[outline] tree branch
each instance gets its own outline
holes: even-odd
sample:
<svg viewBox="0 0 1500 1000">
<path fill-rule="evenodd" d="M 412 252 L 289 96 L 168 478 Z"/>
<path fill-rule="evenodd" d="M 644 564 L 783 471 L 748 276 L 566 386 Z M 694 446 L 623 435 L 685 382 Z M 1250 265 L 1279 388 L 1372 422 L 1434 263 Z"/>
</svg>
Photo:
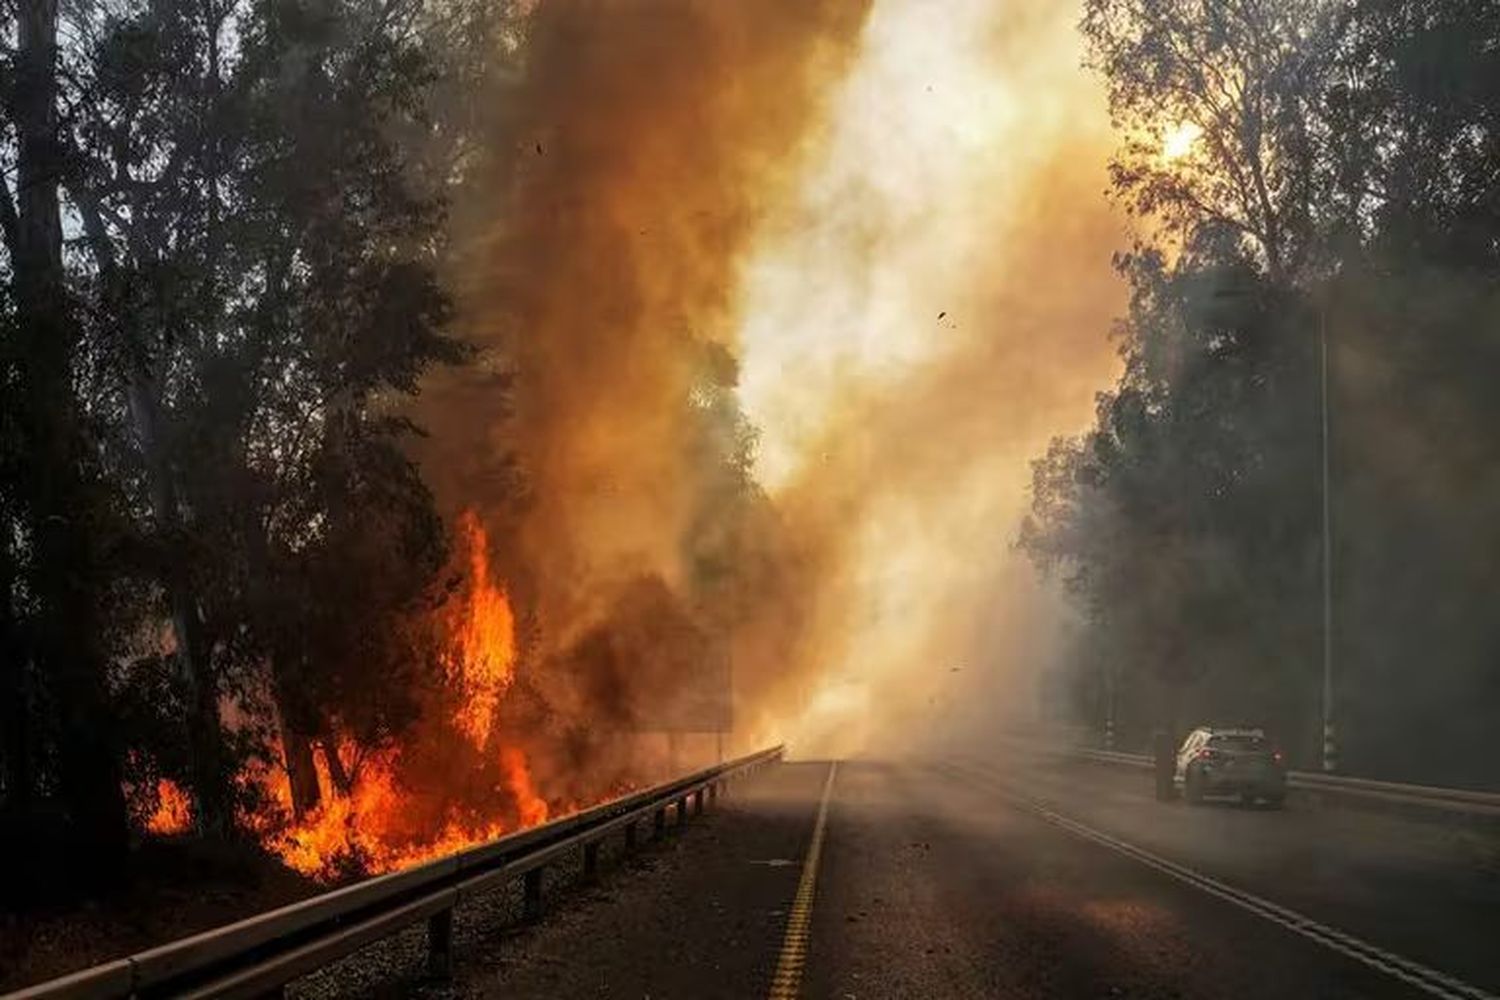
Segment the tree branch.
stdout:
<svg viewBox="0 0 1500 1000">
<path fill-rule="evenodd" d="M 19 222 L 14 200 L 7 182 L 0 177 L 0 233 L 3 237 L 6 248 L 12 260 L 16 257 L 19 235 Z"/>
</svg>

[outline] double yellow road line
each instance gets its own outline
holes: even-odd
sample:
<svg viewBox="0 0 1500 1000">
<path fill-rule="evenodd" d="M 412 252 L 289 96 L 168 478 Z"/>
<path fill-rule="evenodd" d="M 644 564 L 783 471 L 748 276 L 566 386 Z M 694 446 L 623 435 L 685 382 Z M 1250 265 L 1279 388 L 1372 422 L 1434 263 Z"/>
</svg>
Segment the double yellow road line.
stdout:
<svg viewBox="0 0 1500 1000">
<path fill-rule="evenodd" d="M 804 859 L 797 890 L 789 914 L 777 966 L 768 995 L 769 1000 L 794 1000 L 799 996 L 810 933 L 810 924 L 819 865 L 825 834 L 828 809 L 837 769 L 837 761 L 830 763 L 821 797 L 812 838 Z"/>
</svg>

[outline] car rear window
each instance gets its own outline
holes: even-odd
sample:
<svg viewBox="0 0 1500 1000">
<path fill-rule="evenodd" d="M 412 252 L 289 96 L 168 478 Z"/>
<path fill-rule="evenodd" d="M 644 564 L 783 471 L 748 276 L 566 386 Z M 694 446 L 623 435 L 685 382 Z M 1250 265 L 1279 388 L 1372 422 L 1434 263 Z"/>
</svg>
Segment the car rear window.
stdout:
<svg viewBox="0 0 1500 1000">
<path fill-rule="evenodd" d="M 1263 737 L 1248 735 L 1217 735 L 1211 737 L 1207 746 L 1217 749 L 1236 751 L 1257 751 L 1266 749 L 1267 743 Z"/>
</svg>

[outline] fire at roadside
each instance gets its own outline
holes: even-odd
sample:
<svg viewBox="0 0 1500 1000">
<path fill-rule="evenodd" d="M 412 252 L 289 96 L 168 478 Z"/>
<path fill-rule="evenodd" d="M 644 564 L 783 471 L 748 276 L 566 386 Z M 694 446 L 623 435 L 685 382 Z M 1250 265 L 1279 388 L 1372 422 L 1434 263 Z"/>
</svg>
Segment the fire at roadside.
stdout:
<svg viewBox="0 0 1500 1000">
<path fill-rule="evenodd" d="M 250 761 L 236 777 L 243 803 L 237 823 L 291 869 L 321 881 L 399 870 L 545 821 L 557 812 L 574 810 L 585 803 L 545 797 L 533 777 L 529 756 L 520 736 L 503 723 L 508 695 L 516 689 L 518 656 L 514 615 L 505 588 L 492 576 L 487 533 L 476 514 L 466 510 L 457 523 L 455 570 L 461 574 L 457 589 L 435 613 L 442 675 L 439 684 L 423 695 L 417 720 L 393 745 L 370 749 L 341 738 L 331 753 L 340 774 L 330 774 L 328 751 L 315 757 L 318 804 L 298 815 L 285 762 Z M 158 778 L 154 786 L 132 791 L 145 833 L 158 836 L 186 835 L 194 826 L 190 795 L 170 778 Z"/>
</svg>

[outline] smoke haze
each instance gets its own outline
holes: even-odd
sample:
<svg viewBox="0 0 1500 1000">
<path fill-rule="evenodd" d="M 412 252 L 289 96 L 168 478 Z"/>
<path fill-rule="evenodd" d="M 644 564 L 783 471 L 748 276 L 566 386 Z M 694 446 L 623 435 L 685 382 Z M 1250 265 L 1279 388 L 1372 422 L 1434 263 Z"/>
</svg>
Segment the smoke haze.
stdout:
<svg viewBox="0 0 1500 1000">
<path fill-rule="evenodd" d="M 864 29 L 856 62 L 831 101 L 826 141 L 806 164 L 791 198 L 766 222 L 746 269 L 741 301 L 742 399 L 762 435 L 757 471 L 794 531 L 815 541 L 820 563 L 797 678 L 770 713 L 802 750 L 819 754 L 909 748 L 933 722 L 947 731 L 978 728 L 999 714 L 1029 708 L 1028 682 L 1055 646 L 1059 611 L 1010 549 L 1029 478 L 1029 461 L 1052 435 L 1086 423 L 1096 387 L 1108 383 L 1116 362 L 1105 335 L 1122 297 L 1108 261 L 1125 236 L 1101 194 L 1110 139 L 1101 93 L 1079 66 L 1074 9 L 1054 4 L 930 3 L 890 0 L 875 5 Z"/>
</svg>

